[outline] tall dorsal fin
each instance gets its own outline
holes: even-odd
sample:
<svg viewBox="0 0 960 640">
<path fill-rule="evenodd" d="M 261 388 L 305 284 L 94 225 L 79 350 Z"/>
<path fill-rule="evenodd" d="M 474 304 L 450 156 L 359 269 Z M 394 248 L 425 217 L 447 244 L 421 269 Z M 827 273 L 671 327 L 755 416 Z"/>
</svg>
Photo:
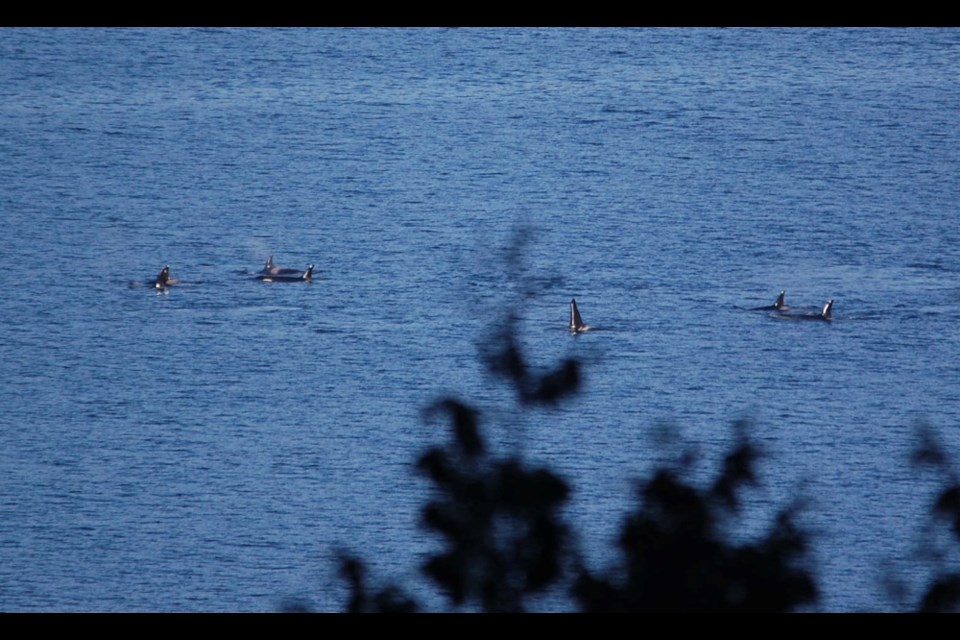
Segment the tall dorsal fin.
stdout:
<svg viewBox="0 0 960 640">
<path fill-rule="evenodd" d="M 570 306 L 570 320 L 569 329 L 572 331 L 581 331 L 585 326 L 583 322 L 575 300 L 576 299 L 571 299 Z"/>
<path fill-rule="evenodd" d="M 832 298 L 825 303 L 825 304 L 820 314 L 820 317 L 825 320 L 832 320 L 832 306 L 834 302 Z"/>
</svg>

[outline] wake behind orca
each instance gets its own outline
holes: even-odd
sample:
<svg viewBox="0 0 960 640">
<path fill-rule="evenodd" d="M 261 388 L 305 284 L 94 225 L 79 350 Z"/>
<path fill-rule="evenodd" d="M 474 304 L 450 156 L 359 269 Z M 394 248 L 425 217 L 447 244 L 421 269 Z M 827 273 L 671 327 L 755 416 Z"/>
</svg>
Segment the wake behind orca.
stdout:
<svg viewBox="0 0 960 640">
<path fill-rule="evenodd" d="M 571 299 L 570 304 L 570 321 L 568 327 L 570 332 L 575 334 L 591 330 L 591 326 L 585 324 L 583 321 L 576 303 L 575 299 Z"/>
<path fill-rule="evenodd" d="M 312 282 L 312 278 L 314 266 L 313 264 L 308 266 L 307 270 L 302 273 L 296 270 L 293 272 L 301 275 L 259 275 L 254 279 L 264 282 Z"/>
</svg>

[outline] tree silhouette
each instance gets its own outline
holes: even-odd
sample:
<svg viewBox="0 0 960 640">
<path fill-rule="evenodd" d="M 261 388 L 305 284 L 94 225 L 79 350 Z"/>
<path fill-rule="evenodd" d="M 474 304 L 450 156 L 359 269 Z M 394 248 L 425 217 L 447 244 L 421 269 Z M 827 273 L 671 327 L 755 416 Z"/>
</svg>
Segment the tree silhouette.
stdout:
<svg viewBox="0 0 960 640">
<path fill-rule="evenodd" d="M 422 526 L 441 535 L 447 544 L 445 550 L 426 561 L 423 570 L 450 598 L 455 606 L 472 603 L 489 612 L 524 611 L 524 597 L 550 587 L 560 575 L 569 540 L 568 529 L 557 514 L 570 493 L 567 484 L 550 470 L 529 467 L 516 457 L 497 458 L 489 454 L 479 433 L 476 412 L 457 401 L 448 399 L 438 404 L 436 409 L 447 413 L 453 425 L 454 437 L 445 447 L 433 447 L 420 457 L 417 468 L 435 484 L 438 496 L 427 503 L 422 512 Z"/>
<path fill-rule="evenodd" d="M 341 575 L 350 585 L 351 595 L 346 610 L 350 613 L 412 613 L 418 610 L 417 604 L 403 593 L 401 589 L 393 585 L 381 589 L 372 594 L 368 593 L 368 589 L 366 585 L 366 569 L 362 561 L 350 554 L 340 554 Z"/>
<path fill-rule="evenodd" d="M 481 414 L 467 402 L 451 397 L 437 401 L 424 412 L 428 420 L 440 415 L 449 421 L 451 437 L 445 444 L 431 447 L 417 458 L 416 471 L 432 483 L 433 494 L 421 511 L 421 526 L 443 539 L 443 549 L 427 559 L 420 570 L 449 601 L 453 610 L 468 608 L 489 612 L 526 612 L 532 597 L 553 588 L 566 591 L 578 610 L 586 612 L 708 611 L 713 612 L 788 612 L 815 605 L 818 595 L 815 577 L 808 568 L 808 535 L 794 523 L 803 502 L 796 500 L 776 513 L 766 533 L 751 542 L 732 542 L 744 490 L 760 484 L 754 469 L 759 452 L 750 440 L 746 421 L 734 424 L 736 438 L 713 481 L 703 488 L 685 479 L 695 469 L 693 458 L 682 459 L 677 467 L 663 466 L 637 485 L 636 507 L 625 517 L 618 539 L 619 562 L 601 574 L 587 568 L 574 544 L 574 532 L 560 514 L 574 488 L 552 470 L 529 465 L 519 452 L 500 457 L 491 452 L 481 428 Z M 568 358 L 546 373 L 538 374 L 528 364 L 517 338 L 518 315 L 511 312 L 481 354 L 489 372 L 511 385 L 521 412 L 559 403 L 578 391 L 582 375 L 580 362 Z M 954 543 L 960 543 L 960 481 L 932 430 L 923 429 L 913 462 L 939 471 L 945 486 L 932 506 L 933 525 L 948 521 Z M 396 612 L 421 610 L 418 604 L 394 584 L 377 590 L 368 586 L 363 561 L 353 555 L 342 555 L 340 572 L 351 588 L 348 612 Z M 960 605 L 960 572 L 943 571 L 939 555 L 935 577 L 918 602 L 919 611 L 956 611 Z M 517 278 L 527 234 L 521 233 L 507 255 L 508 266 Z M 532 296 L 532 288 L 521 287 L 522 298 Z"/>
<path fill-rule="evenodd" d="M 638 482 L 636 507 L 625 517 L 618 539 L 620 561 L 603 573 L 595 573 L 583 564 L 573 542 L 573 531 L 560 514 L 573 488 L 551 469 L 531 466 L 518 454 L 497 457 L 489 449 L 481 427 L 481 413 L 461 399 L 447 398 L 435 402 L 424 412 L 428 420 L 440 415 L 449 422 L 451 436 L 445 444 L 431 447 L 417 458 L 416 471 L 432 483 L 434 493 L 421 510 L 421 526 L 443 538 L 444 548 L 426 560 L 421 571 L 450 601 L 452 611 L 467 607 L 486 612 L 518 612 L 527 610 L 530 597 L 552 588 L 566 589 L 581 612 L 725 612 L 788 612 L 816 604 L 816 579 L 807 567 L 808 536 L 794 522 L 802 504 L 796 501 L 776 513 L 768 530 L 756 540 L 737 544 L 725 534 L 736 522 L 744 491 L 759 484 L 754 468 L 759 453 L 750 440 L 746 421 L 734 424 L 736 438 L 714 480 L 704 488 L 684 479 L 696 466 L 692 458 L 681 459 L 678 469 L 667 466 L 654 470 L 649 479 Z M 533 373 L 511 331 L 505 330 L 485 357 L 490 372 L 511 382 L 521 409 L 558 403 L 578 389 L 581 375 L 578 361 L 566 360 L 541 376 Z M 912 463 L 939 472 L 942 488 L 931 505 L 930 532 L 947 523 L 949 546 L 960 550 L 960 478 L 932 429 L 923 427 Z M 351 555 L 341 555 L 341 574 L 351 589 L 347 612 L 414 612 L 421 608 L 395 584 L 375 590 L 368 585 L 363 560 Z M 948 552 L 928 540 L 923 546 L 934 564 L 932 579 L 914 606 L 920 612 L 960 611 L 960 571 L 944 569 Z"/>
<path fill-rule="evenodd" d="M 621 580 L 611 577 L 596 578 L 585 567 L 574 586 L 574 593 L 583 611 L 790 611 L 816 600 L 817 590 L 812 577 L 802 566 L 807 545 L 805 535 L 793 524 L 794 506 L 779 513 L 771 530 L 759 541 L 739 546 L 723 539 L 719 525 L 736 513 L 742 487 L 756 482 L 752 465 L 758 454 L 746 436 L 744 423 L 739 423 L 740 441 L 726 457 L 719 475 L 711 487 L 701 490 L 683 481 L 672 469 L 658 469 L 648 481 L 640 482 L 637 509 L 625 520 L 619 540 L 624 563 L 615 573 L 626 577 Z"/>
<path fill-rule="evenodd" d="M 517 454 L 499 457 L 491 453 L 480 429 L 480 412 L 459 399 L 447 398 L 434 403 L 426 412 L 428 418 L 440 414 L 449 419 L 451 438 L 445 445 L 432 447 L 420 456 L 415 469 L 432 482 L 435 494 L 422 509 L 421 525 L 443 538 L 446 547 L 426 561 L 421 571 L 448 597 L 454 609 L 469 605 L 488 612 L 525 612 L 527 599 L 569 578 L 564 584 L 582 611 L 789 611 L 816 600 L 816 589 L 812 576 L 802 567 L 807 539 L 793 523 L 794 506 L 779 513 L 771 530 L 759 541 L 738 546 L 724 539 L 721 524 L 736 513 L 742 489 L 756 482 L 753 465 L 758 454 L 746 433 L 745 423 L 737 425 L 738 441 L 726 457 L 714 484 L 702 490 L 686 482 L 672 469 L 660 469 L 639 486 L 637 509 L 625 520 L 619 542 L 625 561 L 609 576 L 596 576 L 581 562 L 573 545 L 571 531 L 560 515 L 571 490 L 565 481 L 549 469 L 531 467 Z M 507 322 L 484 357 L 490 371 L 513 385 L 520 407 L 555 404 L 575 392 L 580 384 L 580 364 L 570 358 L 543 374 L 533 374 L 516 339 L 512 322 Z M 368 595 L 362 562 L 353 556 L 342 561 L 342 571 L 352 588 L 348 611 L 413 611 L 419 607 L 394 586 Z"/>
<path fill-rule="evenodd" d="M 918 444 L 913 453 L 913 461 L 916 466 L 930 468 L 939 473 L 944 487 L 937 496 L 932 507 L 933 521 L 930 525 L 935 528 L 944 521 L 948 522 L 952 541 L 955 546 L 960 544 L 960 479 L 943 447 L 932 428 L 921 424 L 918 435 Z M 935 542 L 929 541 L 924 545 L 927 553 L 935 559 L 934 577 L 932 583 L 921 598 L 918 609 L 922 612 L 960 612 L 960 571 L 943 570 L 947 553 L 941 552 Z"/>
</svg>

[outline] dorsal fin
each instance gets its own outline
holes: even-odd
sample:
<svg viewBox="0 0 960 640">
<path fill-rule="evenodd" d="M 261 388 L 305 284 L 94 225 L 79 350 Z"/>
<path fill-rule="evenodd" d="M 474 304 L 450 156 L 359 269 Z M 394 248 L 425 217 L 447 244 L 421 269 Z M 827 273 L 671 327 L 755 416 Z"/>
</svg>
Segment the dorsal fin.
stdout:
<svg viewBox="0 0 960 640">
<path fill-rule="evenodd" d="M 773 306 L 776 309 L 781 309 L 785 307 L 785 291 L 781 290 L 778 297 L 775 302 Z"/>
<path fill-rule="evenodd" d="M 825 304 L 820 314 L 820 317 L 825 320 L 832 320 L 832 311 L 833 299 L 829 299 Z"/>
<path fill-rule="evenodd" d="M 313 264 L 309 264 L 308 268 L 303 274 L 302 279 L 305 281 L 312 281 L 312 277 L 314 266 Z"/>
<path fill-rule="evenodd" d="M 169 278 L 169 266 L 165 265 L 161 270 L 156 279 L 154 285 L 157 288 L 163 288 L 167 285 Z"/>
<path fill-rule="evenodd" d="M 572 331 L 578 331 L 582 329 L 584 325 L 576 303 L 575 299 L 571 299 L 570 306 L 570 320 L 569 329 Z"/>
</svg>

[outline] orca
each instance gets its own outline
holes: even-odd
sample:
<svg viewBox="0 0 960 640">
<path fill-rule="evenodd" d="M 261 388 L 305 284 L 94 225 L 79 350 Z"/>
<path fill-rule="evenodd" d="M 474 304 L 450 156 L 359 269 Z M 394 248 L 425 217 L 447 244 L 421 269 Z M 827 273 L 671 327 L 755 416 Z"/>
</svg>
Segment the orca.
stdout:
<svg viewBox="0 0 960 640">
<path fill-rule="evenodd" d="M 750 310 L 758 311 L 774 311 L 783 312 L 791 308 L 785 304 L 785 291 L 781 290 L 775 302 L 771 305 L 759 307 L 755 307 Z"/>
<path fill-rule="evenodd" d="M 571 333 L 581 333 L 590 330 L 592 327 L 584 323 L 579 312 L 575 299 L 571 299 L 570 304 L 570 320 L 568 328 Z"/>
<path fill-rule="evenodd" d="M 312 278 L 314 265 L 310 264 L 305 272 L 294 271 L 296 273 L 300 273 L 300 275 L 262 275 L 256 276 L 256 279 L 265 282 L 312 282 Z"/>
<path fill-rule="evenodd" d="M 792 319 L 811 320 L 832 321 L 832 307 L 834 303 L 834 299 L 829 299 L 819 312 L 787 313 L 782 313 L 772 316 L 777 318 Z"/>
<path fill-rule="evenodd" d="M 302 272 L 296 269 L 295 269 L 276 266 L 273 261 L 273 256 L 270 255 L 264 267 L 260 273 L 264 275 L 280 275 L 299 274 Z"/>
<path fill-rule="evenodd" d="M 163 290 L 172 285 L 177 284 L 177 280 L 170 277 L 169 266 L 165 265 L 162 269 L 153 283 L 154 287 L 157 289 Z"/>
</svg>

